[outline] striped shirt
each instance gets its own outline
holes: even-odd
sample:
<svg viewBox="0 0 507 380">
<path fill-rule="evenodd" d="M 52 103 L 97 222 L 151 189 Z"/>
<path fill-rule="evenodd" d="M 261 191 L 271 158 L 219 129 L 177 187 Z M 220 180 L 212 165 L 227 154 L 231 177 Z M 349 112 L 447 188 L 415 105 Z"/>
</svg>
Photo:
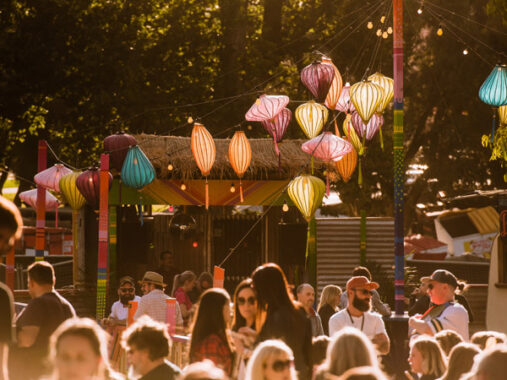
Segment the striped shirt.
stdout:
<svg viewBox="0 0 507 380">
<path fill-rule="evenodd" d="M 441 314 L 437 317 L 432 317 L 430 313 L 422 318 L 430 327 L 434 334 L 445 329 L 452 330 L 460 334 L 465 341 L 469 341 L 469 322 L 468 313 L 462 305 L 458 303 L 452 303 L 451 305 L 447 306 Z"/>
</svg>

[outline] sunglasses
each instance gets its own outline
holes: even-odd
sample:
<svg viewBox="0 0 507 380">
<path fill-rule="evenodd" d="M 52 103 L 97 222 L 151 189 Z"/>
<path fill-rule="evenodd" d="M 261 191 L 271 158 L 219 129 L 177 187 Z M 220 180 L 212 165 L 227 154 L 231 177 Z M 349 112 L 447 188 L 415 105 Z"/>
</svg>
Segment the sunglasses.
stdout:
<svg viewBox="0 0 507 380">
<path fill-rule="evenodd" d="M 372 291 L 365 289 L 355 289 L 355 288 L 352 290 L 358 291 L 362 294 L 366 296 L 367 295 L 371 296 L 373 294 Z"/>
<path fill-rule="evenodd" d="M 248 304 L 253 305 L 255 304 L 256 300 L 256 298 L 252 296 L 249 297 L 245 299 L 244 297 L 238 297 L 237 300 L 238 305 L 242 306 L 243 305 L 248 302 Z"/>
<path fill-rule="evenodd" d="M 136 290 L 133 288 L 120 288 L 120 291 L 123 293 L 132 293 Z"/>
<path fill-rule="evenodd" d="M 434 284 L 430 283 L 429 285 L 428 283 L 428 289 L 430 290 L 434 289 Z"/>
<path fill-rule="evenodd" d="M 271 366 L 272 370 L 275 372 L 281 372 L 285 370 L 286 368 L 290 368 L 293 363 L 293 359 L 288 359 L 290 360 L 275 360 Z"/>
</svg>

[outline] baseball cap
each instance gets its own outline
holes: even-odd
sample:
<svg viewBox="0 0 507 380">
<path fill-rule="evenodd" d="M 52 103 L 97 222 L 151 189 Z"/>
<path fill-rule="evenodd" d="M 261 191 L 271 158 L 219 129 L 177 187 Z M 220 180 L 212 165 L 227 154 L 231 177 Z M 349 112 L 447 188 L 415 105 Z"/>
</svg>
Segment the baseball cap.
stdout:
<svg viewBox="0 0 507 380">
<path fill-rule="evenodd" d="M 347 290 L 352 289 L 364 289 L 373 290 L 379 288 L 379 284 L 375 282 L 371 282 L 364 276 L 354 276 L 347 281 L 346 288 Z"/>
<path fill-rule="evenodd" d="M 125 283 L 129 283 L 133 286 L 135 287 L 135 282 L 133 278 L 129 276 L 123 276 L 120 280 L 119 282 L 120 286 L 124 285 Z"/>
<path fill-rule="evenodd" d="M 451 272 L 444 269 L 439 269 L 434 271 L 430 277 L 423 277 L 422 276 L 421 281 L 435 281 L 448 284 L 454 287 L 458 287 L 458 281 L 456 277 Z"/>
</svg>

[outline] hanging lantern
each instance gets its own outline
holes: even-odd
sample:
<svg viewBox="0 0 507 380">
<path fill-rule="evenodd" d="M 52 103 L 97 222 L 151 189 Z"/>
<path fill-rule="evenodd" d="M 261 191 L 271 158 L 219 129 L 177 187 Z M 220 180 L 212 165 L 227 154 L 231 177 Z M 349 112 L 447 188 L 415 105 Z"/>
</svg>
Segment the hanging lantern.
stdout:
<svg viewBox="0 0 507 380">
<path fill-rule="evenodd" d="M 331 59 L 327 57 L 322 57 L 322 64 L 327 64 L 332 66 L 334 71 L 334 76 L 330 87 L 326 97 L 325 104 L 329 109 L 333 110 L 335 109 L 341 94 L 343 86 L 343 82 L 342 77 L 337 67 L 333 64 Z"/>
<path fill-rule="evenodd" d="M 377 72 L 377 73 L 373 74 L 368 77 L 368 80 L 375 84 L 376 84 L 382 88 L 383 92 L 382 100 L 377 108 L 376 112 L 383 113 L 388 105 L 392 100 L 394 96 L 394 80 L 382 74 Z"/>
<path fill-rule="evenodd" d="M 59 182 L 60 178 L 68 174 L 72 173 L 72 171 L 61 164 L 56 164 L 51 167 L 38 173 L 34 176 L 34 180 L 36 184 L 56 192 L 60 192 Z"/>
<path fill-rule="evenodd" d="M 350 97 L 350 83 L 347 82 L 343 87 L 339 98 L 335 108 L 337 110 L 347 114 L 350 113 L 354 112 L 355 110 L 354 104 L 351 102 Z"/>
<path fill-rule="evenodd" d="M 353 112 L 351 120 L 352 124 L 356 132 L 359 137 L 369 141 L 373 138 L 381 126 L 383 125 L 384 121 L 382 114 L 378 113 L 374 113 L 366 125 L 358 113 L 359 112 Z"/>
<path fill-rule="evenodd" d="M 78 210 L 82 208 L 87 200 L 83 196 L 78 189 L 76 185 L 76 181 L 77 177 L 82 173 L 79 172 L 72 172 L 60 178 L 59 185 L 61 191 L 65 198 L 67 202 L 73 210 Z"/>
<path fill-rule="evenodd" d="M 89 205 L 96 210 L 99 208 L 100 196 L 100 172 L 98 168 L 90 168 L 79 175 L 76 180 L 76 185 L 79 191 L 84 197 Z M 113 179 L 111 174 L 109 172 L 109 189 L 111 188 Z"/>
<path fill-rule="evenodd" d="M 336 161 L 336 167 L 340 176 L 344 182 L 348 182 L 350 179 L 357 165 L 358 158 L 357 153 L 354 148 L 352 151 L 343 156 L 340 160 Z"/>
<path fill-rule="evenodd" d="M 110 166 L 115 169 L 119 172 L 121 172 L 124 160 L 128 152 L 129 147 L 137 145 L 136 139 L 132 136 L 121 131 L 116 133 L 105 138 L 103 142 L 104 151 L 109 154 L 110 162 Z"/>
<path fill-rule="evenodd" d="M 493 107 L 499 107 L 507 104 L 507 65 L 496 65 L 495 67 L 481 86 L 479 92 L 479 98 L 485 103 Z"/>
<path fill-rule="evenodd" d="M 311 101 L 301 105 L 296 109 L 295 113 L 296 119 L 306 136 L 310 139 L 315 137 L 321 132 L 325 122 L 327 121 L 328 115 L 328 111 L 326 107 L 313 101 Z"/>
<path fill-rule="evenodd" d="M 286 131 L 291 120 L 292 114 L 288 108 L 285 108 L 277 114 L 273 119 L 269 120 L 265 120 L 261 122 L 266 130 L 274 139 L 275 151 L 278 156 L 280 155 L 278 144 L 282 139 Z"/>
<path fill-rule="evenodd" d="M 350 98 L 357 111 L 366 124 L 374 113 L 382 100 L 383 95 L 383 91 L 381 87 L 369 81 L 362 81 L 351 86 L 350 91 Z"/>
<path fill-rule="evenodd" d="M 121 170 L 121 178 L 124 184 L 135 189 L 139 190 L 148 185 L 155 179 L 155 171 L 150 161 L 138 145 L 136 145 L 129 148 Z"/>
<path fill-rule="evenodd" d="M 242 183 L 241 179 L 248 168 L 250 164 L 252 155 L 251 148 L 250 144 L 244 132 L 242 131 L 237 131 L 233 136 L 230 143 L 228 152 L 229 160 L 233 169 L 240 179 L 240 201 L 243 202 L 243 192 Z"/>
<path fill-rule="evenodd" d="M 25 203 L 29 205 L 36 210 L 37 204 L 37 189 L 30 190 L 19 193 L 19 198 Z M 56 209 L 59 204 L 58 199 L 48 191 L 46 189 L 45 202 L 45 209 Z"/>
<path fill-rule="evenodd" d="M 343 131 L 349 142 L 353 145 L 355 149 L 359 154 L 360 155 L 362 155 L 364 148 L 363 150 L 363 145 L 352 124 L 352 116 L 351 114 L 347 114 L 345 119 L 343 123 Z"/>
<path fill-rule="evenodd" d="M 347 141 L 329 132 L 324 132 L 324 133 L 302 144 L 302 150 L 307 153 L 325 162 L 337 161 L 346 154 L 354 149 L 352 145 Z M 326 194 L 329 195 L 329 167 L 326 173 Z"/>
<path fill-rule="evenodd" d="M 498 107 L 499 118 L 501 126 L 502 125 L 507 125 L 507 105 L 502 106 Z"/>
<path fill-rule="evenodd" d="M 206 176 L 205 193 L 205 206 L 207 210 L 209 206 L 209 189 L 207 177 L 211 170 L 215 160 L 216 154 L 216 150 L 215 143 L 211 135 L 203 125 L 199 123 L 194 123 L 194 125 L 191 136 L 191 148 L 193 156 L 203 176 Z"/>
<path fill-rule="evenodd" d="M 298 208 L 308 223 L 311 220 L 316 210 L 321 205 L 325 190 L 325 183 L 320 179 L 310 175 L 302 175 L 293 179 L 288 186 L 288 193 L 291 200 Z"/>
<path fill-rule="evenodd" d="M 317 102 L 322 103 L 324 102 L 331 86 L 335 73 L 333 66 L 316 61 L 301 70 L 301 80 L 303 83 L 316 99 Z"/>
<path fill-rule="evenodd" d="M 245 119 L 248 121 L 260 121 L 271 120 L 275 118 L 289 103 L 289 99 L 287 96 L 279 95 L 261 95 L 251 107 L 245 115 Z"/>
</svg>

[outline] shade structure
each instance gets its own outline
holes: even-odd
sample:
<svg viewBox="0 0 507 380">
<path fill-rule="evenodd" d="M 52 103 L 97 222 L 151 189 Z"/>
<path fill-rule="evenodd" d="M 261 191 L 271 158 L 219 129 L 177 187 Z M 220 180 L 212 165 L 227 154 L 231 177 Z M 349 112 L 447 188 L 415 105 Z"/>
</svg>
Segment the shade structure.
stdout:
<svg viewBox="0 0 507 380">
<path fill-rule="evenodd" d="M 36 210 L 37 204 L 37 189 L 28 190 L 20 193 L 19 198 L 25 203 L 29 205 Z M 48 191 L 46 189 L 45 202 L 45 209 L 56 209 L 59 204 L 58 199 Z"/>
<path fill-rule="evenodd" d="M 371 117 L 376 111 L 383 97 L 383 91 L 381 87 L 369 81 L 361 81 L 351 86 L 350 91 L 350 98 L 355 107 L 355 108 L 365 123 L 367 123 Z"/>
<path fill-rule="evenodd" d="M 376 84 L 382 88 L 383 92 L 381 101 L 377 108 L 376 112 L 383 113 L 388 105 L 392 100 L 394 96 L 394 81 L 390 78 L 378 72 L 373 74 L 368 77 L 368 80 L 375 84 Z"/>
<path fill-rule="evenodd" d="M 337 103 L 335 107 L 335 109 L 344 113 L 350 113 L 355 111 L 355 108 L 353 103 L 351 102 L 350 97 L 350 83 L 347 82 L 343 87 L 339 98 Z"/>
<path fill-rule="evenodd" d="M 100 172 L 98 168 L 90 168 L 78 176 L 76 180 L 76 185 L 79 191 L 84 197 L 89 205 L 96 210 L 99 208 L 100 194 Z M 109 175 L 109 190 L 111 187 L 113 178 L 110 172 Z"/>
<path fill-rule="evenodd" d="M 331 59 L 327 57 L 323 57 L 322 60 L 323 64 L 327 64 L 332 66 L 334 71 L 334 76 L 330 87 L 325 100 L 325 104 L 329 109 L 333 110 L 335 109 L 341 94 L 343 86 L 343 82 L 342 77 L 337 67 L 333 64 Z"/>
<path fill-rule="evenodd" d="M 216 149 L 214 141 L 211 135 L 203 125 L 199 123 L 194 123 L 194 125 L 191 136 L 191 148 L 193 156 L 203 176 L 207 177 L 209 174 L 214 163 L 216 155 Z M 206 180 L 206 193 L 205 206 L 207 210 L 209 206 L 209 188 Z"/>
<path fill-rule="evenodd" d="M 78 210 L 82 208 L 87 201 L 77 188 L 76 181 L 81 172 L 72 172 L 66 175 L 61 178 L 60 177 L 59 186 L 64 197 L 67 202 L 73 210 Z"/>
<path fill-rule="evenodd" d="M 362 155 L 363 151 L 363 145 L 361 140 L 357 134 L 352 124 L 352 115 L 348 113 L 343 123 L 343 131 L 348 140 L 354 147 L 359 154 L 360 155 Z"/>
<path fill-rule="evenodd" d="M 57 192 L 60 192 L 59 179 L 68 174 L 72 173 L 72 170 L 67 168 L 62 164 L 56 164 L 51 167 L 38 173 L 34 176 L 34 180 L 36 184 Z"/>
<path fill-rule="evenodd" d="M 296 119 L 298 123 L 307 137 L 311 139 L 315 137 L 321 132 L 324 125 L 328 118 L 328 111 L 326 107 L 313 101 L 311 101 L 301 105 L 296 109 L 295 113 Z"/>
<path fill-rule="evenodd" d="M 358 159 L 356 150 L 355 149 L 343 156 L 340 160 L 336 161 L 335 165 L 338 172 L 340 176 L 344 182 L 348 182 L 356 168 Z"/>
<path fill-rule="evenodd" d="M 321 206 L 325 190 L 325 184 L 320 178 L 305 174 L 295 178 L 288 184 L 288 195 L 292 201 L 298 208 L 307 222 L 311 220 L 314 215 L 317 208 Z"/>
<path fill-rule="evenodd" d="M 110 167 L 115 169 L 116 171 L 121 172 L 124 161 L 130 147 L 137 145 L 136 139 L 132 136 L 121 131 L 116 133 L 105 138 L 103 142 L 104 151 L 109 154 L 110 160 Z"/>
<path fill-rule="evenodd" d="M 371 140 L 379 130 L 379 128 L 383 125 L 384 121 L 382 114 L 378 113 L 374 113 L 368 122 L 369 123 L 365 123 L 357 112 L 353 112 L 351 120 L 352 124 L 358 136 L 367 140 Z"/>
<path fill-rule="evenodd" d="M 502 106 L 498 107 L 498 111 L 500 123 L 502 125 L 507 125 L 507 105 Z"/>
<path fill-rule="evenodd" d="M 289 101 L 289 97 L 282 95 L 267 95 L 263 94 L 256 101 L 250 108 L 245 115 L 245 119 L 248 121 L 258 121 L 260 122 L 273 119 L 288 105 Z"/>
<path fill-rule="evenodd" d="M 333 66 L 316 61 L 301 70 L 301 80 L 302 82 L 314 96 L 317 102 L 322 103 L 324 102 L 331 86 L 335 73 Z"/>
<path fill-rule="evenodd" d="M 485 103 L 491 106 L 495 107 L 499 107 L 507 104 L 507 65 L 496 65 L 479 89 L 479 98 Z"/>
<path fill-rule="evenodd" d="M 261 122 L 263 126 L 269 134 L 273 137 L 275 148 L 276 154 L 278 155 L 280 154 L 278 144 L 282 140 L 285 133 L 290 123 L 292 116 L 292 112 L 287 108 L 283 108 L 273 119 L 265 120 Z"/>
<path fill-rule="evenodd" d="M 152 182 L 155 177 L 155 171 L 151 163 L 139 146 L 136 145 L 129 148 L 121 170 L 121 178 L 124 184 L 139 190 Z"/>
<path fill-rule="evenodd" d="M 228 155 L 231 165 L 233 169 L 240 179 L 240 202 L 243 202 L 243 190 L 242 183 L 241 179 L 248 168 L 250 164 L 252 155 L 251 147 L 249 142 L 244 132 L 242 131 L 237 131 L 233 136 L 229 145 Z"/>
</svg>

